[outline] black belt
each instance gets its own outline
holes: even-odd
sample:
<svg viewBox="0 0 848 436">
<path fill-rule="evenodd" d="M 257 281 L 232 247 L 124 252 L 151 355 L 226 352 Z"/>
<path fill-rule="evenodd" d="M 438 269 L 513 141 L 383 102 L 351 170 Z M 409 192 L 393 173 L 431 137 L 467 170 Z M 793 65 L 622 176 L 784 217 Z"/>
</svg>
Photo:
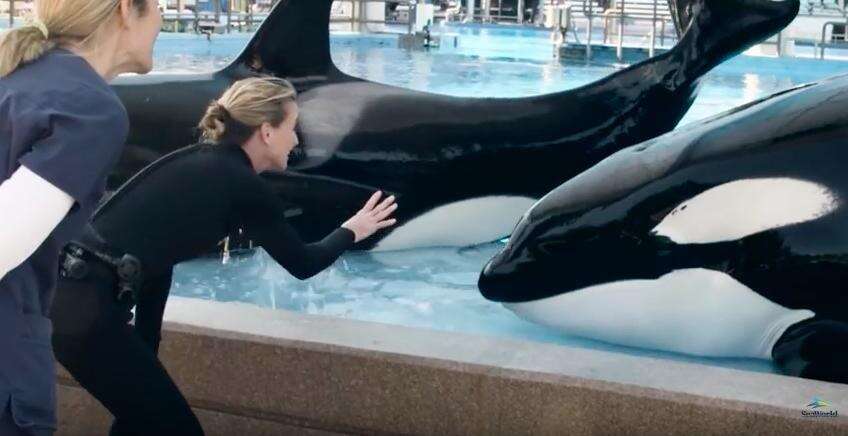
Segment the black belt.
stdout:
<svg viewBox="0 0 848 436">
<path fill-rule="evenodd" d="M 130 254 L 117 252 L 97 235 L 93 228 L 89 226 L 80 239 L 70 242 L 63 250 L 60 269 L 60 274 L 64 277 L 77 280 L 81 280 L 89 276 L 90 270 L 90 262 L 100 262 L 115 272 L 118 280 L 117 293 L 116 297 L 118 301 L 122 302 L 129 298 L 132 303 L 136 301 L 143 277 L 141 260 Z"/>
</svg>

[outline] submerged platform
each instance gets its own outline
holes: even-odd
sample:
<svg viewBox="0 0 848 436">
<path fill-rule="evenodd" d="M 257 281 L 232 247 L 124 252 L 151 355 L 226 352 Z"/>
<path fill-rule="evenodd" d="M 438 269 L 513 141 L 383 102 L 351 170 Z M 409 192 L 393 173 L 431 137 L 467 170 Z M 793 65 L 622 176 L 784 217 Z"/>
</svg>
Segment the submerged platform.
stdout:
<svg viewBox="0 0 848 436">
<path fill-rule="evenodd" d="M 571 60 L 586 60 L 604 63 L 614 63 L 618 62 L 630 64 L 645 60 L 650 57 L 650 50 L 648 47 L 636 46 L 628 46 L 622 47 L 622 53 L 621 60 L 618 59 L 618 53 L 616 45 L 602 44 L 592 44 L 590 48 L 591 55 L 587 59 L 587 51 L 586 44 L 568 43 L 555 48 L 556 54 L 560 59 Z M 654 56 L 668 51 L 668 48 L 659 47 L 654 48 Z"/>
<path fill-rule="evenodd" d="M 555 345 L 428 330 L 266 309 L 242 303 L 225 303 L 173 297 L 168 304 L 161 354 L 164 363 L 190 401 L 209 435 L 334 434 L 509 435 L 536 434 L 706 434 L 819 435 L 848 434 L 848 386 L 789 377 Z M 60 435 L 105 434 L 110 419 L 108 413 L 60 369 L 59 380 Z M 838 413 L 838 417 L 805 417 L 813 397 L 827 401 Z"/>
</svg>

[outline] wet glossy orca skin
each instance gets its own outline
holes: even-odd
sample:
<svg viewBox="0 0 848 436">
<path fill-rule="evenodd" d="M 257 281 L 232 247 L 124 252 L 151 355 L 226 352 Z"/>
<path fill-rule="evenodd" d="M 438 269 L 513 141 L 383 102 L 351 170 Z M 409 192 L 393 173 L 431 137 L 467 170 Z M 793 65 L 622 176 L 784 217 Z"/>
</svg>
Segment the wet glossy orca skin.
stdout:
<svg viewBox="0 0 848 436">
<path fill-rule="evenodd" d="M 616 153 L 547 194 L 524 215 L 505 248 L 485 266 L 478 283 L 487 299 L 502 302 L 527 319 L 600 340 L 701 355 L 774 358 L 786 373 L 848 383 L 848 156 L 848 75 L 785 91 L 694 125 L 690 125 Z"/>
<path fill-rule="evenodd" d="M 359 248 L 395 249 L 421 246 L 462 245 L 490 241 L 507 235 L 522 212 L 546 192 L 614 152 L 671 130 L 690 107 L 699 78 L 719 63 L 782 29 L 797 15 L 798 0 L 694 0 L 677 16 L 693 17 L 679 44 L 672 50 L 580 88 L 553 94 L 516 99 L 462 98 L 420 92 L 380 84 L 348 76 L 334 66 L 330 56 L 328 30 L 331 0 L 282 0 L 235 62 L 220 72 L 196 75 L 157 75 L 121 78 L 114 86 L 129 110 L 132 128 L 127 149 L 111 182 L 120 182 L 151 161 L 194 140 L 194 128 L 208 102 L 218 96 L 233 81 L 258 72 L 289 78 L 299 90 L 301 151 L 286 173 L 267 176 L 290 205 L 290 222 L 308 239 L 320 238 L 357 210 L 373 190 L 381 189 L 399 196 L 398 225 L 364 242 Z"/>
</svg>

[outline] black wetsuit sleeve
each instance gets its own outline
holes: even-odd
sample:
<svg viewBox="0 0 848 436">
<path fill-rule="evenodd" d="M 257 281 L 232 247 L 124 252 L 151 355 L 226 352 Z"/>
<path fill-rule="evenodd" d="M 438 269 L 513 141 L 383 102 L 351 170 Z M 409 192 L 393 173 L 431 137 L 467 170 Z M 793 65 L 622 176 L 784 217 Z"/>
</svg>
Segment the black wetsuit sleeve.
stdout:
<svg viewBox="0 0 848 436">
<path fill-rule="evenodd" d="M 310 278 L 328 267 L 346 250 L 352 246 L 354 241 L 354 235 L 352 231 L 340 227 L 318 242 L 305 244 L 299 237 L 294 229 L 282 217 L 277 222 L 259 226 L 253 231 L 248 231 L 248 235 L 253 238 L 283 267 L 298 279 L 303 280 Z"/>
<path fill-rule="evenodd" d="M 311 277 L 328 267 L 346 250 L 354 244 L 354 233 L 348 229 L 339 227 L 319 242 L 304 243 L 295 230 L 286 220 L 284 214 L 284 205 L 265 181 L 255 174 L 249 188 L 235 191 L 238 201 L 234 202 L 239 211 L 244 229 L 249 238 L 265 249 L 281 266 L 298 279 L 303 280 Z"/>
</svg>

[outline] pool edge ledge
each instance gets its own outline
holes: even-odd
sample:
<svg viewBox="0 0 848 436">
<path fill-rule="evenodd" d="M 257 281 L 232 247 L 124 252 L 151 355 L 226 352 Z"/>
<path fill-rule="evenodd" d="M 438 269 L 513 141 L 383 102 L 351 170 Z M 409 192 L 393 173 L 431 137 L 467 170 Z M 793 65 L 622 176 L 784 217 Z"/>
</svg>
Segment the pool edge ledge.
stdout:
<svg viewBox="0 0 848 436">
<path fill-rule="evenodd" d="M 805 418 L 800 413 L 813 396 L 829 401 L 840 413 L 848 413 L 848 386 L 780 376 L 555 345 L 435 331 L 258 308 L 247 304 L 214 302 L 174 297 L 169 301 L 161 353 L 162 360 L 200 416 L 208 434 L 224 434 L 239 422 L 253 423 L 246 434 L 273 434 L 272 428 L 295 428 L 310 432 L 389 434 L 679 434 L 821 434 L 848 433 L 846 418 Z M 80 397 L 66 373 L 60 373 L 60 411 L 67 435 L 76 426 Z"/>
</svg>

